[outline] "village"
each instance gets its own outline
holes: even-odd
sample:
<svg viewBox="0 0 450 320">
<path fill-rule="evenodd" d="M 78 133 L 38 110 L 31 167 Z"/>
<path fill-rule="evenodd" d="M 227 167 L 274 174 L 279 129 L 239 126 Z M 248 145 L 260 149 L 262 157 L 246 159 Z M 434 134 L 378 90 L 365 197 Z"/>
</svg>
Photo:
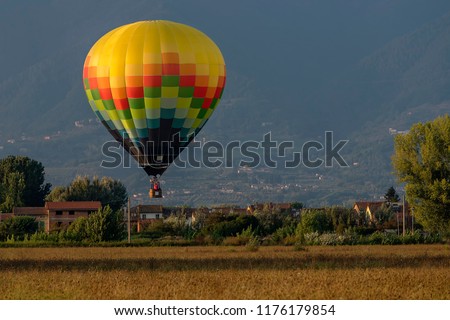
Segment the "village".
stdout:
<svg viewBox="0 0 450 320">
<path fill-rule="evenodd" d="M 328 208 L 304 208 L 302 203 L 258 203 L 243 207 L 235 206 L 203 207 L 195 208 L 184 206 L 179 207 L 158 205 L 139 204 L 123 210 L 123 222 L 127 224 L 129 218 L 134 230 L 138 233 L 156 221 L 163 221 L 172 216 L 183 217 L 186 224 L 191 225 L 195 223 L 199 216 L 205 216 L 217 214 L 232 216 L 257 215 L 262 212 L 282 214 L 300 219 L 303 213 L 314 211 L 326 211 Z M 75 220 L 81 217 L 86 217 L 102 208 L 101 201 L 67 201 L 63 202 L 45 202 L 44 207 L 14 207 L 12 213 L 0 213 L 0 222 L 13 217 L 32 217 L 37 221 L 39 230 L 48 233 L 68 228 Z M 374 226 L 378 229 L 389 232 L 414 231 L 414 218 L 411 210 L 407 203 L 405 207 L 401 201 L 393 202 L 386 201 L 356 201 L 350 211 L 353 215 L 351 219 L 355 226 L 363 227 Z"/>
</svg>

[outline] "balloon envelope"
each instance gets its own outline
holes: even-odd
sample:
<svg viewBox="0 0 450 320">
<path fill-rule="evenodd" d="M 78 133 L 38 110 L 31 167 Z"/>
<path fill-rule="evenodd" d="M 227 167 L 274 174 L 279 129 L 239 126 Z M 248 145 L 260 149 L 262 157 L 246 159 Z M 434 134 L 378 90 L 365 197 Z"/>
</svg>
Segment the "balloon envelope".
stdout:
<svg viewBox="0 0 450 320">
<path fill-rule="evenodd" d="M 226 71 L 224 60 L 220 51 L 213 41 L 200 31 L 187 25 L 166 21 L 142 21 L 122 26 L 111 31 L 99 39 L 90 50 L 84 63 L 83 76 L 84 88 L 91 107 L 97 116 L 113 136 L 133 157 L 149 175 L 162 174 L 207 122 L 220 100 L 225 85 Z"/>
</svg>

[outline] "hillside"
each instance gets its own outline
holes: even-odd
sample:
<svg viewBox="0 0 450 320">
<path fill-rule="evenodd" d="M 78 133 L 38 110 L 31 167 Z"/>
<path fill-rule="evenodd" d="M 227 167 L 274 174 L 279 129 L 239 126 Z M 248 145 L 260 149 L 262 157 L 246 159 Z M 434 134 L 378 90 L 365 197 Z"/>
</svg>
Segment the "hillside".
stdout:
<svg viewBox="0 0 450 320">
<path fill-rule="evenodd" d="M 147 177 L 137 168 L 101 169 L 101 145 L 111 138 L 94 118 L 85 98 L 81 82 L 81 70 L 85 56 L 90 47 L 102 34 L 121 24 L 144 19 L 167 19 L 191 24 L 204 31 L 214 39 L 222 50 L 227 64 L 227 85 L 220 106 L 199 136 L 199 140 L 216 140 L 224 144 L 233 141 L 260 140 L 269 130 L 276 141 L 291 140 L 295 142 L 295 151 L 300 151 L 302 144 L 311 139 L 323 142 L 324 131 L 334 131 L 336 141 L 343 139 L 349 140 L 342 153 L 351 167 L 278 169 L 200 168 L 170 168 L 165 175 L 166 202 L 173 204 L 187 203 L 196 205 L 226 203 L 244 204 L 255 201 L 302 201 L 312 205 L 343 203 L 356 199 L 378 197 L 391 185 L 396 185 L 390 165 L 393 137 L 388 129 L 406 130 L 415 122 L 428 120 L 450 111 L 450 73 L 450 14 L 450 3 L 446 1 L 404 0 L 337 3 L 333 1 L 287 1 L 280 7 L 268 1 L 193 1 L 188 5 L 181 1 L 136 1 L 131 5 L 122 1 L 27 1 L 17 2 L 12 0 L 3 2 L 0 14 L 1 42 L 0 57 L 0 158 L 9 154 L 26 154 L 42 162 L 47 169 L 48 180 L 54 185 L 67 184 L 76 174 L 107 175 L 122 179 L 132 193 L 146 193 Z"/>
<path fill-rule="evenodd" d="M 328 110 L 329 125 L 339 131 L 349 128 L 353 129 L 349 136 L 350 141 L 346 155 L 354 163 L 358 164 L 346 179 L 349 183 L 344 186 L 345 190 L 355 183 L 369 184 L 368 188 L 373 188 L 373 196 L 381 194 L 386 185 L 391 184 L 395 185 L 390 164 L 390 157 L 393 151 L 393 138 L 397 131 L 407 131 L 414 123 L 432 120 L 436 117 L 450 112 L 450 95 L 448 89 L 450 85 L 450 75 L 449 71 L 450 59 L 450 15 L 448 14 L 406 35 L 395 39 L 365 58 L 361 59 L 348 74 L 334 82 L 334 90 L 330 90 L 330 95 L 325 97 L 322 108 Z M 332 101 L 337 108 L 330 109 L 326 107 Z"/>
</svg>

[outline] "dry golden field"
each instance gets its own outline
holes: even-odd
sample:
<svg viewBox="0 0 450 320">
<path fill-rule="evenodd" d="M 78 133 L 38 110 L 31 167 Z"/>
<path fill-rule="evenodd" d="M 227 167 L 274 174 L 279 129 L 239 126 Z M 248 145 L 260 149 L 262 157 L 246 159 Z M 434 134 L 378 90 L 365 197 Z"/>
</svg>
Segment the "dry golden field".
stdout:
<svg viewBox="0 0 450 320">
<path fill-rule="evenodd" d="M 246 251 L 244 247 L 157 247 L 121 248 L 0 248 L 0 299 L 450 299 L 450 248 L 446 245 L 409 245 L 405 246 L 366 246 L 306 247 L 306 251 L 296 251 L 291 247 L 262 247 L 256 252 Z"/>
</svg>

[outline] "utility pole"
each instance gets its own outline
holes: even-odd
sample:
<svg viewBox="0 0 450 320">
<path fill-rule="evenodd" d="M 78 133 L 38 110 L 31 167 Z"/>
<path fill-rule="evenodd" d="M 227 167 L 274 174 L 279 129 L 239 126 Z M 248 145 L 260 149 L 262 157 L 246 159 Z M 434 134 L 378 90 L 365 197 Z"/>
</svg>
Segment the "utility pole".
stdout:
<svg viewBox="0 0 450 320">
<path fill-rule="evenodd" d="M 127 225 L 128 239 L 128 243 L 131 243 L 131 220 L 130 203 L 131 201 L 129 196 L 128 198 L 127 215 Z"/>
<path fill-rule="evenodd" d="M 137 207 L 137 232 L 139 233 L 141 232 L 140 223 L 141 222 L 140 219 L 140 202 Z"/>
<path fill-rule="evenodd" d="M 405 211 L 406 213 L 405 206 L 405 193 L 403 196 L 403 236 L 407 235 L 406 234 L 406 222 Z"/>
<path fill-rule="evenodd" d="M 396 212 L 396 216 L 397 228 L 397 235 L 398 237 L 400 233 L 399 232 L 399 214 L 400 213 Z"/>
</svg>

